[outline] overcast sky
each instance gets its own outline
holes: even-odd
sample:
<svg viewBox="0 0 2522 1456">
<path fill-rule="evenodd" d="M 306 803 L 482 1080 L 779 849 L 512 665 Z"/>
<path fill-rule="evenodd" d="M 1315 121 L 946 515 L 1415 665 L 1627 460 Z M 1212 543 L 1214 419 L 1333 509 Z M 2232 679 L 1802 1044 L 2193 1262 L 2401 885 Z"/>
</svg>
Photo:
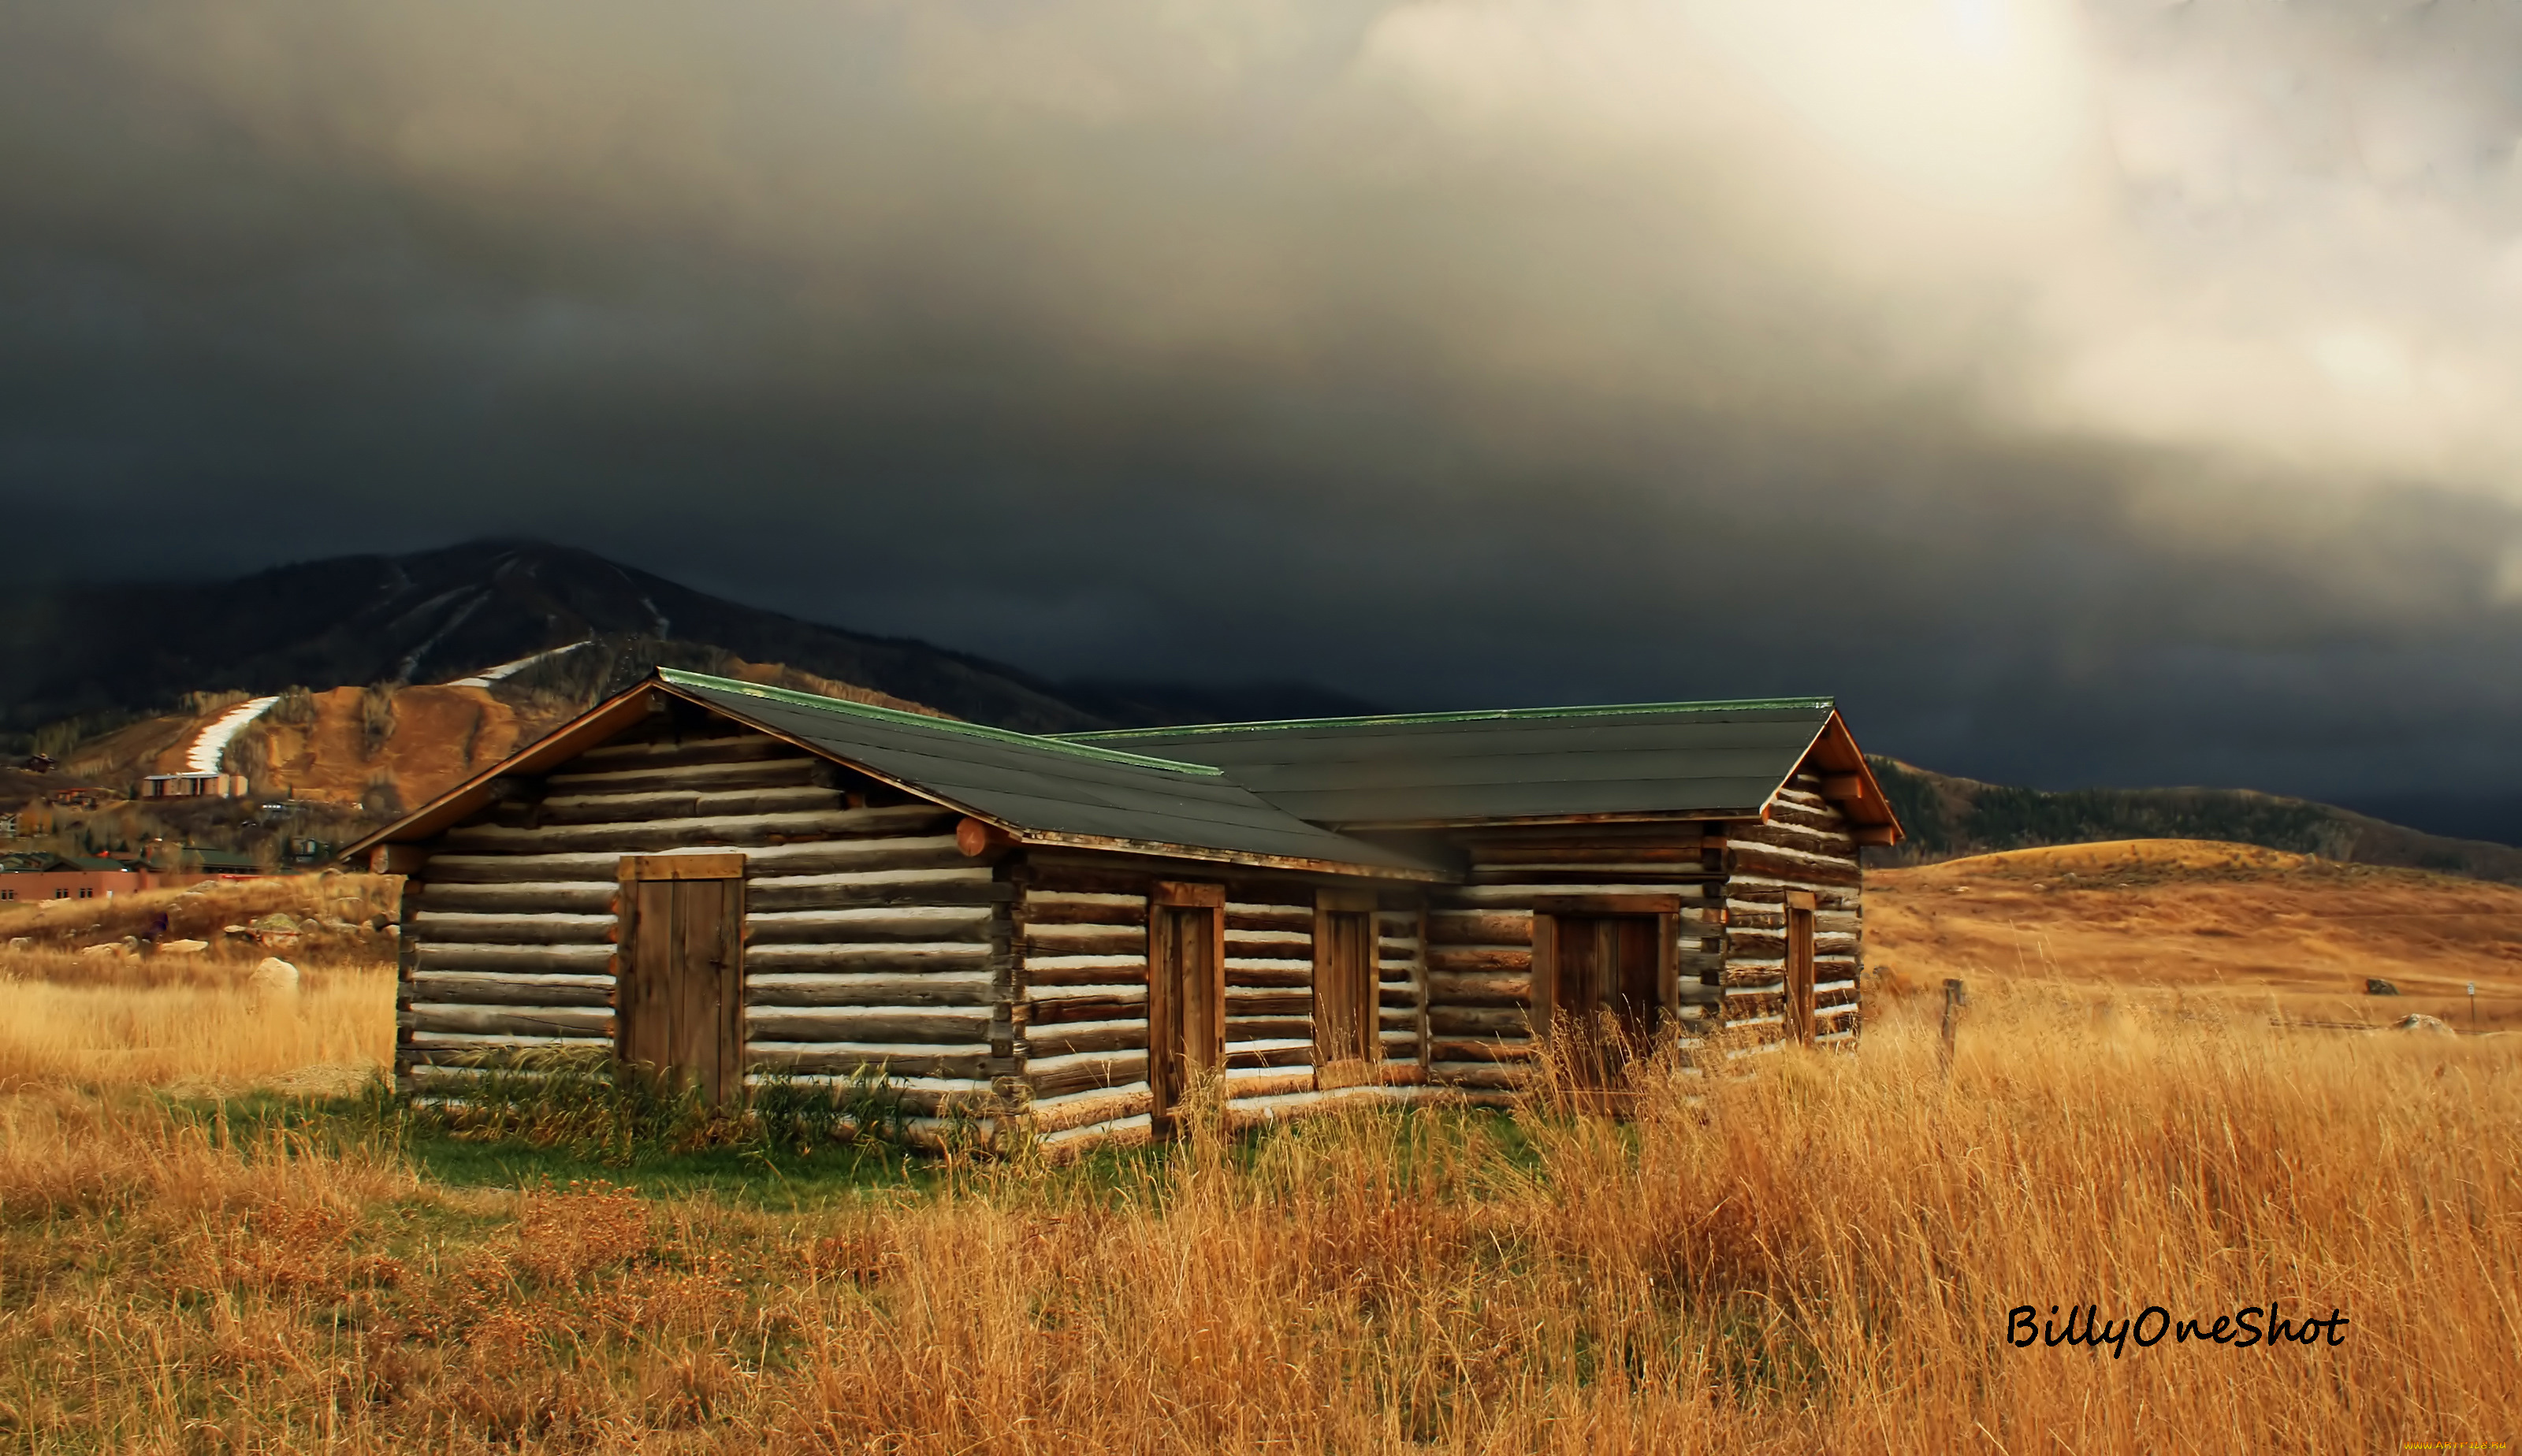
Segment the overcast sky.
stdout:
<svg viewBox="0 0 2522 1456">
<path fill-rule="evenodd" d="M 13 570 L 202 572 L 521 532 L 589 547 L 722 594 L 863 629 L 915 634 L 1058 674 L 1314 679 L 1399 706 L 1837 692 L 1867 746 L 1954 771 L 2039 784 L 2208 782 L 2345 796 L 2522 787 L 2522 8 L 2509 4 L 2035 3 L 2032 0 L 1423 0 L 1413 4 L 475 0 L 11 0 L 0 6 L 0 495 L 45 543 Z"/>
</svg>

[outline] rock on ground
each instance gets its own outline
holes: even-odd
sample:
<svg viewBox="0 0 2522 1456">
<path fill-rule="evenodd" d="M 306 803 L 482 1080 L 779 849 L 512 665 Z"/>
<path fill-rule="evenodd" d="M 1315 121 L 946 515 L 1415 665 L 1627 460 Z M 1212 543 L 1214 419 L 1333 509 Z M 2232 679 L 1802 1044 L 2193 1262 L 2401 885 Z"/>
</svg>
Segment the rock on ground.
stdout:
<svg viewBox="0 0 2522 1456">
<path fill-rule="evenodd" d="M 255 990 L 263 995 L 273 997 L 294 996 L 299 989 L 300 972 L 293 964 L 272 956 L 260 962 L 251 974 L 250 980 Z"/>
</svg>

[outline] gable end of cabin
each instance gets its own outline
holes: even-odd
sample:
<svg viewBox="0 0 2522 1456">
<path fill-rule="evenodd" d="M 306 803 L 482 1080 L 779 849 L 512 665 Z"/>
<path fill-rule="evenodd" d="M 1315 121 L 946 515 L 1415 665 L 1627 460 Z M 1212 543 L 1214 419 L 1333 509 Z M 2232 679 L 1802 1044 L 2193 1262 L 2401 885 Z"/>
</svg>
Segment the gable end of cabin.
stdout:
<svg viewBox="0 0 2522 1456">
<path fill-rule="evenodd" d="M 999 879 L 994 855 L 968 856 L 957 841 L 957 811 L 662 693 L 649 695 L 644 716 L 542 771 L 493 779 L 487 801 L 425 841 L 396 848 L 406 877 L 397 1007 L 397 1086 L 409 1093 L 454 1097 L 485 1069 L 558 1051 L 673 1051 L 724 1097 L 768 1069 L 835 1082 L 882 1066 L 911 1116 L 931 1119 L 960 1101 L 986 1106 L 1013 1072 L 1010 887 Z M 661 915 L 688 941 L 722 916 L 736 966 L 716 989 L 657 981 L 710 960 L 660 939 Z M 732 855 L 734 889 L 714 899 L 665 887 Z"/>
<path fill-rule="evenodd" d="M 1760 820 L 1726 825 L 1725 947 L 1721 976 L 1726 1024 L 1748 1034 L 1731 1050 L 1734 1055 L 1772 1051 L 1793 1043 L 1827 1045 L 1853 1042 L 1862 1026 L 1862 874 L 1857 828 L 1831 790 L 1828 775 L 1809 765 L 1798 769 L 1771 796 Z"/>
</svg>

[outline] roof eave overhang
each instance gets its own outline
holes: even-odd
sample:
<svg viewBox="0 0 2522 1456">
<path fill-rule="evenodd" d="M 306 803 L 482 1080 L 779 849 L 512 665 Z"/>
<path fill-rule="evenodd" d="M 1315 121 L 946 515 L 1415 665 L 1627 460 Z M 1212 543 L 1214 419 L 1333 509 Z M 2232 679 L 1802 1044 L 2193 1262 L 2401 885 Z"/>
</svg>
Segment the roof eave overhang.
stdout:
<svg viewBox="0 0 2522 1456">
<path fill-rule="evenodd" d="M 1897 844 L 1906 835 L 1880 782 L 1839 712 L 1834 708 L 1796 765 L 1798 771 L 1809 764 L 1832 775 L 1852 775 L 1858 779 L 1858 792 L 1854 796 L 1832 799 L 1852 824 L 1865 829 L 1888 831 L 1889 840 L 1875 839 L 1866 842 Z"/>
<path fill-rule="evenodd" d="M 1457 877 L 1437 869 L 1367 864 L 1317 857 L 1275 855 L 1166 842 L 1046 832 L 1013 831 L 1010 837 L 1020 845 L 1087 849 L 1309 873 L 1375 878 L 1417 883 L 1448 883 Z"/>
<path fill-rule="evenodd" d="M 1324 821 L 1340 833 L 1444 831 L 1606 824 L 1653 824 L 1758 819 L 1762 807 L 1757 803 L 1751 805 L 1685 810 L 1622 811 L 1574 814 L 1517 816 L 1485 816 L 1401 820 Z"/>
</svg>

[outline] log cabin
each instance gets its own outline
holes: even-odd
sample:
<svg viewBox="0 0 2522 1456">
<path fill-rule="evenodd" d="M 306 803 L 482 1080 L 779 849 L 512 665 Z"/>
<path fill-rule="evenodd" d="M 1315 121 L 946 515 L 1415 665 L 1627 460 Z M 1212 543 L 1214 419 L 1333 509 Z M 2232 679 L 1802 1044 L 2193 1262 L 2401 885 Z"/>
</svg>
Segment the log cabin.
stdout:
<svg viewBox="0 0 2522 1456">
<path fill-rule="evenodd" d="M 775 1069 L 805 1080 L 880 1073 L 924 1135 L 961 1123 L 1061 1144 L 1165 1135 L 1194 1078 L 1215 1075 L 1233 1119 L 1264 1119 L 1354 1097 L 1510 1099 L 1530 1075 L 1540 1031 L 1592 1024 L 1731 1057 L 1854 1040 L 1863 1024 L 1861 846 L 1896 842 L 1898 821 L 1830 699 L 1803 699 L 1438 713 L 1037 736 L 671 669 L 665 669 L 346 852 L 403 879 L 396 1077 L 406 1093 L 456 1097 L 481 1069 L 537 1049 L 586 1047 L 659 1069 L 717 1104 L 742 1100 L 748 1079 Z"/>
</svg>

